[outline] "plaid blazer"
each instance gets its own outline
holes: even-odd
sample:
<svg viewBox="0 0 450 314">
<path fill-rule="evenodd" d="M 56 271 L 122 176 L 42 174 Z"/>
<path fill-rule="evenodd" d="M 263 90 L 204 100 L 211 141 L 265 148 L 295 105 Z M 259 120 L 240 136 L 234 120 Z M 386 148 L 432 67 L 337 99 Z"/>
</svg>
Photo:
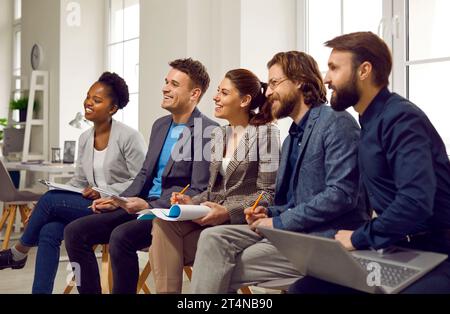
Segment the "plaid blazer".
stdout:
<svg viewBox="0 0 450 314">
<path fill-rule="evenodd" d="M 275 184 L 280 158 L 280 133 L 277 125 L 269 124 L 261 126 L 253 126 L 249 125 L 241 139 L 225 172 L 225 176 L 221 175 L 220 171 L 228 137 L 231 133 L 231 127 L 225 126 L 216 128 L 211 135 L 211 152 L 210 175 L 207 190 L 193 198 L 193 203 L 198 204 L 207 201 L 215 202 L 227 208 L 230 216 L 230 224 L 237 224 L 245 223 L 245 216 L 243 212 L 245 208 L 251 207 L 261 192 L 265 192 L 259 204 L 263 206 L 269 206 L 274 202 Z"/>
</svg>

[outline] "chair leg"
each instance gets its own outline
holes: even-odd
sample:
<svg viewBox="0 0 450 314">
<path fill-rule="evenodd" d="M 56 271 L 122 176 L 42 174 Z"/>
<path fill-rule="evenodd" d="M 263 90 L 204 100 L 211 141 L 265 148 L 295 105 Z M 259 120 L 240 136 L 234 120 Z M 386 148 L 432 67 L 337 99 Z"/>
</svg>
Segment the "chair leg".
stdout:
<svg viewBox="0 0 450 314">
<path fill-rule="evenodd" d="M 70 294 L 73 289 L 73 288 L 75 284 L 68 284 L 65 288 L 63 292 L 63 294 Z M 75 276 L 73 276 L 72 279 L 72 283 L 76 282 L 75 281 Z"/>
<path fill-rule="evenodd" d="M 111 260 L 110 256 L 109 255 L 108 262 L 108 285 L 109 293 L 112 294 L 113 282 L 113 276 Z"/>
<path fill-rule="evenodd" d="M 101 282 L 102 294 L 110 294 L 112 289 L 111 288 L 109 277 L 110 263 L 109 252 L 109 248 L 108 244 L 104 244 L 102 247 L 102 253 L 101 278 Z"/>
<path fill-rule="evenodd" d="M 11 234 L 15 219 L 16 213 L 17 210 L 16 205 L 10 205 L 10 207 L 9 220 L 7 224 L 7 228 L 5 234 L 5 236 L 2 247 L 2 250 L 4 250 L 8 248 Z"/>
<path fill-rule="evenodd" d="M 192 267 L 190 266 L 184 266 L 184 273 L 185 271 L 187 278 L 188 276 L 189 281 L 191 281 L 192 275 Z"/>
<path fill-rule="evenodd" d="M 29 205 L 19 205 L 19 210 L 21 218 L 21 221 L 24 227 L 25 228 L 27 224 L 28 217 L 30 210 L 28 206 Z"/>
<path fill-rule="evenodd" d="M 73 288 L 75 285 L 75 281 L 76 279 L 74 275 L 72 278 L 72 283 L 74 283 L 72 286 L 70 283 L 66 285 L 65 290 L 64 288 L 63 294 L 70 294 L 73 289 Z M 98 245 L 94 245 L 92 249 L 95 253 L 95 250 Z M 103 285 L 102 286 L 103 288 Z"/>
<path fill-rule="evenodd" d="M 149 294 L 151 293 L 146 281 L 149 275 L 150 275 L 151 269 L 150 261 L 148 261 L 139 277 L 139 279 L 137 289 L 137 293 L 139 293 L 143 289 L 144 293 Z M 190 266 L 185 266 L 184 268 L 184 272 L 185 272 L 189 280 L 191 280 L 192 276 L 192 267 Z"/>
<path fill-rule="evenodd" d="M 147 283 L 144 282 L 144 286 L 143 284 L 142 289 L 143 290 L 145 294 L 151 294 L 151 292 L 147 284 Z"/>
<path fill-rule="evenodd" d="M 248 287 L 250 286 L 244 286 L 240 288 L 240 289 L 243 295 L 244 294 L 253 294 L 250 288 Z"/>
<path fill-rule="evenodd" d="M 150 294 L 151 293 L 146 283 L 146 281 L 151 271 L 151 268 L 150 261 L 147 261 L 147 263 L 144 268 L 142 272 L 139 277 L 137 288 L 137 293 L 139 294 L 142 288 L 146 294 Z"/>
<path fill-rule="evenodd" d="M 9 204 L 7 207 L 4 207 L 2 217 L 0 220 L 0 231 L 1 231 L 6 221 L 9 216 L 11 207 L 10 206 Z"/>
</svg>

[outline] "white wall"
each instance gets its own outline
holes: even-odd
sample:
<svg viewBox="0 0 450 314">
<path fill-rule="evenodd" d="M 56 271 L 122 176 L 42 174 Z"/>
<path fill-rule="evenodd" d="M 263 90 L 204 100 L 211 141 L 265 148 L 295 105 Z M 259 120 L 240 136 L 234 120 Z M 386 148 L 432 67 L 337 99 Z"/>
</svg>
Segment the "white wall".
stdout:
<svg viewBox="0 0 450 314">
<path fill-rule="evenodd" d="M 161 88 L 162 88 L 165 76 L 169 68 L 168 63 L 174 59 L 187 56 L 186 47 L 187 41 L 186 30 L 187 18 L 185 13 L 187 6 L 185 1 L 169 0 L 156 0 L 152 1 L 140 1 L 140 64 L 139 69 L 140 73 L 139 100 L 139 130 L 143 134 L 145 139 L 148 140 L 153 122 L 158 118 L 168 113 L 160 107 L 162 96 Z"/>
<path fill-rule="evenodd" d="M 296 40 L 296 0 L 285 0 L 281 3 L 269 0 L 190 0 L 186 1 L 170 0 L 153 0 L 151 1 L 141 1 L 140 66 L 140 91 L 139 128 L 146 138 L 149 135 L 152 123 L 159 117 L 169 113 L 160 108 L 163 80 L 170 67 L 166 64 L 175 58 L 190 57 L 200 60 L 208 69 L 211 79 L 210 87 L 199 105 L 200 110 L 210 117 L 213 117 L 214 108 L 212 98 L 222 78 L 227 71 L 236 68 L 245 67 L 255 72 L 263 82 L 267 80 L 266 64 L 276 52 L 295 49 L 297 45 Z M 284 137 L 291 121 L 281 121 L 281 125 Z M 222 125 L 227 122 L 218 120 Z"/>
<path fill-rule="evenodd" d="M 0 3 L 0 118 L 6 118 L 8 114 L 8 108 L 10 97 L 12 69 L 12 55 L 13 47 L 12 49 L 13 17 L 13 0 L 2 0 Z"/>
<path fill-rule="evenodd" d="M 161 91 L 166 74 L 170 68 L 168 64 L 172 60 L 180 58 L 191 57 L 200 61 L 206 66 L 211 78 L 210 87 L 199 105 L 200 110 L 210 117 L 213 117 L 213 105 L 211 100 L 219 82 L 226 70 L 240 65 L 240 41 L 239 37 L 240 17 L 240 1 L 234 1 L 218 0 L 214 1 L 204 0 L 191 0 L 187 1 L 171 0 L 153 0 L 151 1 L 141 1 L 140 6 L 141 17 L 140 48 L 140 85 L 139 128 L 144 137 L 148 138 L 153 122 L 160 117 L 169 113 L 160 107 L 162 96 Z"/>
<path fill-rule="evenodd" d="M 43 58 L 40 70 L 49 71 L 49 142 L 50 146 L 57 146 L 59 142 L 59 89 L 60 43 L 60 0 L 22 0 L 22 74 L 29 79 L 32 69 L 30 63 L 30 52 L 33 44 L 37 43 L 43 48 Z M 32 151 L 42 151 L 42 141 L 39 139 L 42 135 L 37 127 L 32 133 Z"/>
<path fill-rule="evenodd" d="M 199 60 L 207 67 L 211 79 L 209 88 L 198 106 L 201 111 L 210 117 L 214 119 L 214 103 L 212 99 L 216 93 L 217 87 L 225 74 L 229 69 L 240 67 L 240 1 L 229 1 L 189 0 L 188 10 L 187 31 L 187 55 Z M 224 120 L 216 119 L 218 123 L 225 124 Z"/>
<path fill-rule="evenodd" d="M 251 70 L 262 80 L 267 81 L 267 71 L 266 64 L 276 53 L 282 51 L 295 50 L 297 46 L 296 39 L 296 0 L 283 0 L 281 6 L 279 1 L 267 0 L 245 0 L 241 2 L 241 65 Z"/>
<path fill-rule="evenodd" d="M 63 147 L 64 140 L 77 140 L 82 131 L 73 128 L 68 125 L 78 111 L 83 111 L 82 104 L 87 91 L 91 85 L 100 75 L 104 70 L 105 28 L 104 18 L 105 14 L 104 0 L 80 0 L 76 1 L 70 0 L 22 0 L 23 17 L 22 22 L 22 60 L 23 74 L 29 76 L 31 72 L 31 66 L 29 60 L 30 51 L 33 44 L 37 43 L 42 47 L 44 56 L 40 70 L 49 71 L 50 86 L 49 99 L 49 152 L 51 147 Z M 81 17 L 79 26 L 67 23 L 67 17 L 74 11 L 68 11 L 68 3 L 79 3 Z M 42 142 L 36 141 L 37 146 Z"/>
<path fill-rule="evenodd" d="M 68 124 L 75 116 L 78 111 L 84 113 L 83 102 L 90 87 L 99 77 L 104 70 L 105 28 L 105 2 L 102 0 L 80 0 L 76 1 L 80 6 L 80 25 L 72 23 L 71 16 L 77 12 L 67 5 L 74 3 L 74 0 L 61 0 L 60 31 L 60 84 L 59 89 L 60 93 L 58 102 L 60 107 L 59 116 L 59 147 L 63 148 L 64 141 L 69 140 L 77 140 L 82 131 L 69 126 Z"/>
<path fill-rule="evenodd" d="M 245 0 L 241 2 L 241 66 L 254 72 L 262 81 L 267 82 L 268 73 L 266 65 L 269 60 L 277 53 L 283 51 L 296 50 L 298 46 L 297 43 L 297 17 L 296 0 L 283 0 L 281 5 L 280 1 L 266 0 Z M 280 128 L 282 141 L 288 135 L 288 131 L 292 121 L 289 117 L 278 122 Z"/>
</svg>

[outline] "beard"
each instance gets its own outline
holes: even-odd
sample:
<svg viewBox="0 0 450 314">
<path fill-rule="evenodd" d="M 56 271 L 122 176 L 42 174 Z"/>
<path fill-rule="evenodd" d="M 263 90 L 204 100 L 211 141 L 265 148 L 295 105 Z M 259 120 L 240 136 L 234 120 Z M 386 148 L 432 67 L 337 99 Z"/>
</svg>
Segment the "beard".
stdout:
<svg viewBox="0 0 450 314">
<path fill-rule="evenodd" d="M 330 100 L 331 107 L 336 111 L 343 111 L 350 107 L 355 106 L 359 101 L 361 96 L 357 86 L 356 72 L 352 72 L 352 78 L 345 85 L 338 89 L 335 87 L 330 85 L 329 88 L 335 90 Z"/>
<path fill-rule="evenodd" d="M 268 101 L 272 106 L 272 116 L 276 119 L 281 119 L 290 116 L 294 109 L 297 104 L 300 100 L 300 91 L 296 90 L 286 94 L 288 95 L 280 96 L 279 94 L 273 95 L 269 97 Z M 273 102 L 278 100 L 280 104 L 278 108 L 273 108 Z"/>
</svg>

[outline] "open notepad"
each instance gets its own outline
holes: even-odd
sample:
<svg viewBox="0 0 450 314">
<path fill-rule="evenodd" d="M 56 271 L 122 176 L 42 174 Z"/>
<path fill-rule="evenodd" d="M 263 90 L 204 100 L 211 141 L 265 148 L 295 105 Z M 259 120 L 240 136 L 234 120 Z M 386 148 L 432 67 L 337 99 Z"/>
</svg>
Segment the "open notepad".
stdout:
<svg viewBox="0 0 450 314">
<path fill-rule="evenodd" d="M 199 205 L 182 205 L 174 204 L 168 209 L 157 208 L 153 209 L 147 209 L 142 211 L 137 214 L 139 214 L 138 219 L 151 219 L 155 217 L 168 221 L 179 221 L 194 220 L 206 216 L 211 209 L 210 207 Z"/>
<path fill-rule="evenodd" d="M 50 190 L 54 189 L 68 191 L 81 194 L 83 189 L 68 185 L 64 184 L 61 184 L 42 179 L 42 180 L 37 181 L 47 186 Z"/>
</svg>

